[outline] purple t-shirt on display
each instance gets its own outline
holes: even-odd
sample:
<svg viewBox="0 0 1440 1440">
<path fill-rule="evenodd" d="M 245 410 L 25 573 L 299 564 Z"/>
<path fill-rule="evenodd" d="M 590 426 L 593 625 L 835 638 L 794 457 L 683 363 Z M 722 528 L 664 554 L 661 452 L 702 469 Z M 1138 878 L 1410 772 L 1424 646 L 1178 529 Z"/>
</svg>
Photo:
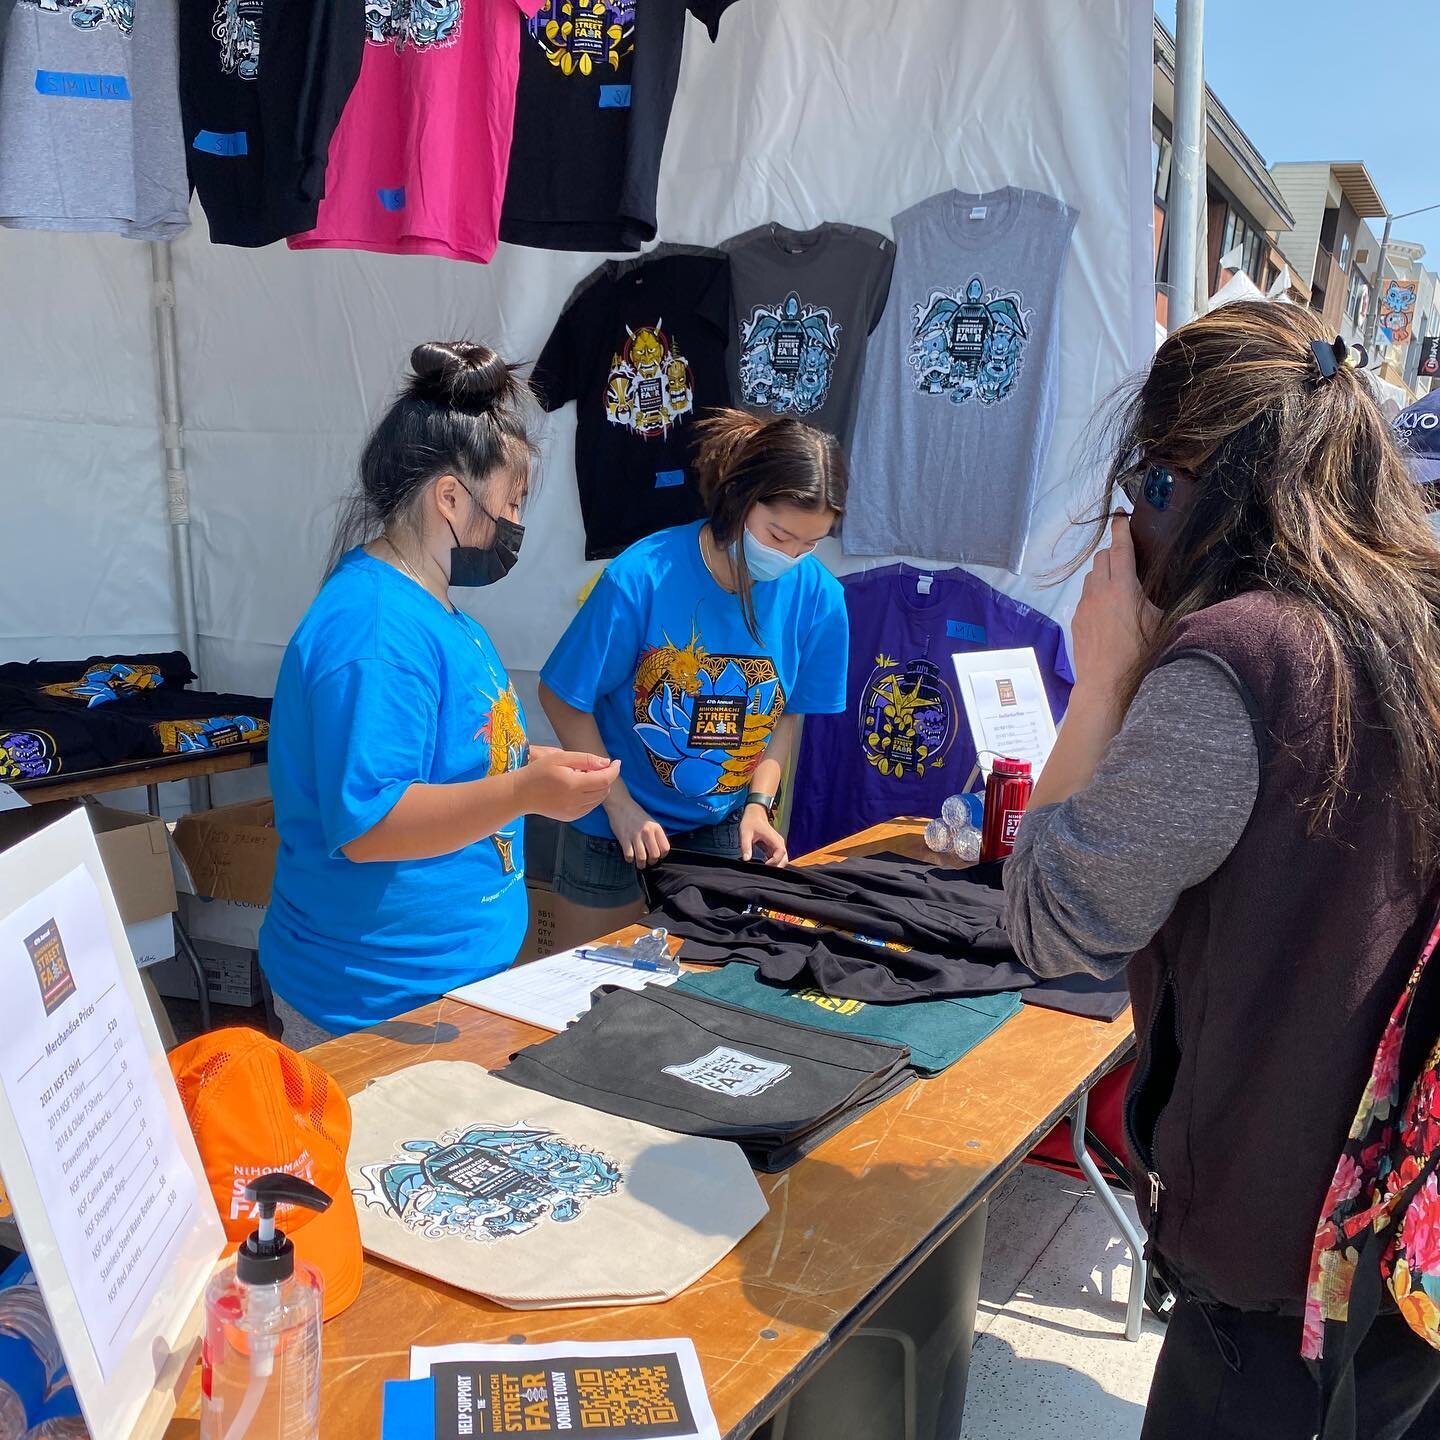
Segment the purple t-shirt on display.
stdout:
<svg viewBox="0 0 1440 1440">
<path fill-rule="evenodd" d="M 1055 721 L 1062 719 L 1074 680 L 1061 628 L 1050 617 L 1006 596 L 960 568 L 933 571 L 897 564 L 849 576 L 843 582 L 850 629 L 850 654 L 846 709 L 842 714 L 806 717 L 796 775 L 788 838 L 790 854 L 797 856 L 899 815 L 937 816 L 945 798 L 963 788 L 977 760 L 950 657 L 961 652 L 1034 648 Z"/>
</svg>

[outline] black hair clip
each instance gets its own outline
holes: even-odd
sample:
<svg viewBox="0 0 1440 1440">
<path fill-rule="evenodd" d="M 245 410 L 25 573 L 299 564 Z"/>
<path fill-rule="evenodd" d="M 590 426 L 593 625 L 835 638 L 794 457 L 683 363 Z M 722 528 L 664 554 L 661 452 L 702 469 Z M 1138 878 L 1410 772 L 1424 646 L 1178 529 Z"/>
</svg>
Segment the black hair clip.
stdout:
<svg viewBox="0 0 1440 1440">
<path fill-rule="evenodd" d="M 1341 367 L 1363 369 L 1368 362 L 1367 352 L 1362 345 L 1350 345 L 1338 334 L 1333 342 L 1317 341 L 1311 343 L 1311 350 L 1319 369 L 1321 382 L 1333 379 Z"/>
</svg>

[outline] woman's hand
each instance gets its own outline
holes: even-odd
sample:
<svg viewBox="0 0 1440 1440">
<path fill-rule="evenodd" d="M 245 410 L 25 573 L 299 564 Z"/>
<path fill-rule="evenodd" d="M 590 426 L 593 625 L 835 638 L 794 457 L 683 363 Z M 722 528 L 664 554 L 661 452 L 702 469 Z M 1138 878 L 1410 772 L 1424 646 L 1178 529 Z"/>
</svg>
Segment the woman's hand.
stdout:
<svg viewBox="0 0 1440 1440">
<path fill-rule="evenodd" d="M 604 806 L 612 831 L 626 861 L 641 869 L 657 863 L 669 853 L 671 847 L 664 829 L 641 808 L 621 784 L 612 794 Z"/>
<path fill-rule="evenodd" d="M 1125 685 L 1144 653 L 1161 612 L 1146 599 L 1138 579 L 1128 516 L 1114 517 L 1110 545 L 1097 552 L 1072 621 L 1076 694 L 1083 702 L 1117 708 Z"/>
<path fill-rule="evenodd" d="M 606 800 L 618 778 L 620 762 L 589 754 L 565 751 L 548 747 L 531 747 L 529 762 L 514 774 L 517 795 L 524 813 L 541 815 L 560 821 L 573 821 L 592 811 Z"/>
<path fill-rule="evenodd" d="M 764 807 L 757 804 L 748 804 L 742 814 L 739 833 L 741 860 L 750 861 L 757 848 L 764 854 L 766 866 L 783 867 L 788 863 L 788 851 L 785 839 L 774 827 Z"/>
</svg>

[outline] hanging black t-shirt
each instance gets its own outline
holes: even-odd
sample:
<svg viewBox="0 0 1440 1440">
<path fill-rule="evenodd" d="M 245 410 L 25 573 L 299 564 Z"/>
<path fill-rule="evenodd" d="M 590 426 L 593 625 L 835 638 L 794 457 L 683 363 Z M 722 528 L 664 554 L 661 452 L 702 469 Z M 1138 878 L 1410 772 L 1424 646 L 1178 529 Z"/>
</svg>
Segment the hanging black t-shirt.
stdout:
<svg viewBox="0 0 1440 1440">
<path fill-rule="evenodd" d="M 636 250 L 657 234 L 656 200 L 661 159 L 680 70 L 687 10 L 703 22 L 715 40 L 721 17 L 735 0 L 547 0 L 521 31 L 521 60 L 509 171 L 500 229 L 502 241 L 539 248 L 609 252 Z"/>
<path fill-rule="evenodd" d="M 181 105 L 190 182 L 205 209 L 213 242 L 242 246 L 262 246 L 313 228 L 323 191 L 330 141 L 360 71 L 365 35 L 365 7 L 357 0 L 191 0 L 180 7 L 179 55 Z"/>
<path fill-rule="evenodd" d="M 573 399 L 577 405 L 576 468 L 588 560 L 611 558 L 646 535 L 700 518 L 702 511 L 692 460 L 698 416 L 729 401 L 725 359 L 730 300 L 728 261 L 716 251 L 664 245 L 644 258 L 606 263 L 574 291 L 534 367 L 532 382 L 547 410 L 555 411 Z"/>
</svg>

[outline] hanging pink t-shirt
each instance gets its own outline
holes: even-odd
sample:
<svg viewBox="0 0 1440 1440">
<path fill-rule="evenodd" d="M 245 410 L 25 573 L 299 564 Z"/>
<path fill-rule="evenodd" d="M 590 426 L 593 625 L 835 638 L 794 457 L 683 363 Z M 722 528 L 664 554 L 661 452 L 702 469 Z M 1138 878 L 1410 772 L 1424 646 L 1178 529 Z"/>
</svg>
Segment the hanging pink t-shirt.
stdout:
<svg viewBox="0 0 1440 1440">
<path fill-rule="evenodd" d="M 291 248 L 347 248 L 488 262 L 496 248 L 514 119 L 519 60 L 520 16 L 534 17 L 543 0 L 369 0 L 365 7 L 368 31 L 362 70 L 331 144 L 325 194 L 314 229 L 289 240 Z"/>
</svg>

